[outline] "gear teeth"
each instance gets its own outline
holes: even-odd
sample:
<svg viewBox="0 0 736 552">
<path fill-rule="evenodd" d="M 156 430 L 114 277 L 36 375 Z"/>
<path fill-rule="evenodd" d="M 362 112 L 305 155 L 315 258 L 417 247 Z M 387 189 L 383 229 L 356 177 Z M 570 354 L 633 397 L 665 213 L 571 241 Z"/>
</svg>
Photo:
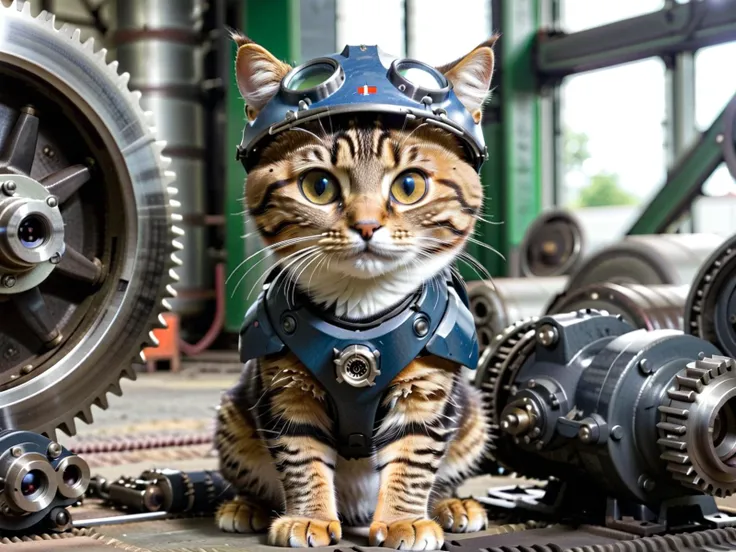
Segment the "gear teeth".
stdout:
<svg viewBox="0 0 736 552">
<path fill-rule="evenodd" d="M 733 378 L 728 374 L 736 369 L 736 360 L 721 356 L 703 357 L 688 364 L 675 378 L 676 385 L 668 390 L 667 395 L 672 402 L 658 407 L 661 419 L 657 426 L 660 436 L 657 443 L 662 450 L 660 457 L 666 464 L 672 478 L 689 488 L 720 497 L 726 497 L 736 492 L 736 478 L 712 477 L 713 467 L 710 463 L 704 466 L 700 457 L 699 442 L 693 441 L 693 435 L 700 431 L 704 431 L 702 425 L 705 413 L 710 420 L 710 412 L 697 409 L 707 409 L 710 402 L 719 398 L 718 390 L 715 397 L 704 395 L 710 388 L 717 389 L 724 386 L 713 383 L 720 378 Z"/>
<path fill-rule="evenodd" d="M 93 416 L 91 410 L 92 409 L 88 407 L 84 409 L 77 413 L 76 417 L 83 421 L 84 423 L 88 424 L 92 424 L 93 422 Z"/>
<path fill-rule="evenodd" d="M 137 380 L 138 375 L 137 374 L 133 365 L 128 365 L 130 366 L 125 367 L 121 373 L 121 378 L 129 379 L 129 380 L 133 381 Z"/>
<path fill-rule="evenodd" d="M 35 19 L 32 14 L 30 1 L 21 3 L 14 0 L 9 7 L 0 4 L 0 20 L 4 16 L 7 10 L 34 21 L 41 26 L 76 44 L 76 48 L 88 62 L 96 63 L 120 92 L 148 131 L 146 138 L 153 143 L 153 151 L 157 158 L 157 167 L 162 185 L 165 191 L 165 207 L 169 225 L 170 241 L 168 242 L 167 265 L 160 286 L 161 297 L 159 301 L 159 308 L 152 312 L 148 322 L 149 327 L 156 327 L 160 320 L 163 311 L 172 310 L 166 297 L 175 297 L 175 291 L 172 286 L 178 279 L 175 268 L 182 264 L 174 253 L 183 247 L 176 239 L 180 234 L 179 229 L 174 227 L 173 222 L 183 219 L 177 211 L 180 207 L 179 202 L 169 200 L 176 195 L 175 180 L 175 173 L 169 170 L 172 160 L 162 155 L 167 142 L 155 138 L 154 113 L 144 111 L 141 107 L 141 92 L 129 90 L 130 74 L 126 72 L 118 73 L 120 67 L 117 59 L 107 63 L 106 59 L 108 51 L 104 48 L 94 51 L 97 46 L 93 37 L 82 42 L 81 31 L 65 23 L 57 30 L 55 15 L 43 10 Z M 88 424 L 92 422 L 92 416 L 90 406 L 94 405 L 104 410 L 109 407 L 109 394 L 122 395 L 119 379 L 110 383 L 104 391 L 90 400 L 90 405 L 71 405 L 78 410 L 73 416 L 58 418 L 43 425 L 42 432 L 50 438 L 55 440 L 57 428 L 70 436 L 76 433 L 75 416 Z M 143 335 L 140 340 L 140 347 L 131 360 L 131 365 L 122 368 L 117 377 L 135 379 L 136 373 L 132 365 L 139 362 L 148 335 Z"/>
<path fill-rule="evenodd" d="M 106 411 L 109 407 L 109 402 L 106 394 L 104 394 L 94 399 L 96 400 L 94 400 L 93 404 L 97 406 L 101 409 Z"/>
</svg>

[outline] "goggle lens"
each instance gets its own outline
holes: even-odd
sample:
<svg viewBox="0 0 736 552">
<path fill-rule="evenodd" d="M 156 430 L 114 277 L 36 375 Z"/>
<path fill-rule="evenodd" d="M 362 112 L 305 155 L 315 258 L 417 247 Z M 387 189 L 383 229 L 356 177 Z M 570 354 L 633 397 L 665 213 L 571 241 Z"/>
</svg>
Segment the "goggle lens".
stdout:
<svg viewBox="0 0 736 552">
<path fill-rule="evenodd" d="M 443 88 L 445 84 L 438 81 L 437 77 L 423 68 L 414 66 L 409 66 L 407 67 L 401 67 L 397 70 L 399 74 L 414 85 L 425 90 L 439 90 Z"/>
<path fill-rule="evenodd" d="M 318 63 L 306 67 L 291 78 L 285 88 L 294 91 L 302 91 L 311 89 L 327 81 L 335 72 L 335 67 L 326 63 Z"/>
</svg>

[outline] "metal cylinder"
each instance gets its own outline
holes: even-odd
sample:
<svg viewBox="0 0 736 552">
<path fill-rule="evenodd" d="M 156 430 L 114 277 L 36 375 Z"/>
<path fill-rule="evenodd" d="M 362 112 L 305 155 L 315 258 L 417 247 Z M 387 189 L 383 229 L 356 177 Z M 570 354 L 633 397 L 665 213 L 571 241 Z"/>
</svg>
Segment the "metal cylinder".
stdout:
<svg viewBox="0 0 736 552">
<path fill-rule="evenodd" d="M 583 288 L 572 289 L 558 296 L 548 308 L 545 314 L 555 314 L 590 309 L 605 311 L 614 315 L 620 315 L 636 328 L 651 330 L 660 329 L 670 329 L 683 330 L 683 316 L 685 304 L 690 289 L 688 285 L 676 286 L 668 285 L 646 286 L 635 284 L 618 284 L 608 282 L 597 284 L 592 284 Z"/>
<path fill-rule="evenodd" d="M 602 249 L 587 259 L 570 278 L 567 289 L 574 290 L 594 283 L 607 282 L 622 284 L 660 285 L 664 284 L 679 285 L 690 284 L 705 260 L 723 241 L 722 237 L 710 234 L 664 234 L 656 235 L 627 236 L 622 241 Z"/>
<path fill-rule="evenodd" d="M 202 98 L 201 83 L 203 77 L 202 24 L 203 0 L 113 0 L 114 30 L 112 37 L 115 55 L 121 70 L 130 73 L 130 87 L 142 93 L 141 104 L 144 110 L 152 112 L 156 128 L 157 138 L 167 142 L 164 155 L 172 159 L 171 170 L 176 173 L 177 201 L 181 204 L 182 224 L 185 234 L 181 239 L 184 247 L 180 255 L 183 265 L 179 271 L 179 281 L 176 286 L 177 296 L 170 304 L 179 315 L 186 317 L 201 313 L 212 288 L 212 264 L 206 252 L 207 233 L 204 219 L 207 212 L 205 182 L 205 154 L 204 133 L 205 111 Z"/>
<path fill-rule="evenodd" d="M 550 210 L 537 217 L 527 230 L 519 248 L 519 272 L 523 276 L 549 277 L 567 275 L 573 272 L 581 262 L 585 246 L 584 236 L 582 227 L 576 216 L 564 210 Z"/>
<path fill-rule="evenodd" d="M 493 338 L 505 328 L 515 322 L 528 317 L 541 315 L 552 298 L 564 288 L 567 281 L 567 277 L 550 277 L 548 278 L 498 278 L 491 281 L 477 281 L 468 283 L 468 292 L 471 310 L 476 325 L 481 353 L 492 342 Z"/>
</svg>

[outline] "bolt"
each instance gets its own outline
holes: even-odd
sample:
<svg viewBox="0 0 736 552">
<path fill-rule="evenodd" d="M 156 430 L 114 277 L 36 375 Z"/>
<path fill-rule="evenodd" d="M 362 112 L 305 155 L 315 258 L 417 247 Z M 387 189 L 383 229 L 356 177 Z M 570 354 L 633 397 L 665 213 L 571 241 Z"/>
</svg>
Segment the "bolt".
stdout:
<svg viewBox="0 0 736 552">
<path fill-rule="evenodd" d="M 360 45 L 360 47 L 359 47 L 361 51 L 365 51 L 367 50 L 367 46 L 365 45 Z"/>
<path fill-rule="evenodd" d="M 587 443 L 591 442 L 593 439 L 593 435 L 592 428 L 587 425 L 583 425 L 578 432 L 578 436 L 582 442 Z"/>
<path fill-rule="evenodd" d="M 648 492 L 653 491 L 656 485 L 655 481 L 644 475 L 639 477 L 638 482 L 641 488 Z"/>
<path fill-rule="evenodd" d="M 641 372 L 645 375 L 649 375 L 653 373 L 655 371 L 654 370 L 650 364 L 646 359 L 641 359 L 638 363 L 638 367 Z"/>
<path fill-rule="evenodd" d="M 1 187 L 4 194 L 10 196 L 14 195 L 15 191 L 16 191 L 17 187 L 16 183 L 13 181 L 6 181 L 2 183 Z"/>
<path fill-rule="evenodd" d="M 31 105 L 27 105 L 22 108 L 21 111 L 23 113 L 34 116 L 36 112 L 35 108 Z"/>
<path fill-rule="evenodd" d="M 51 442 L 48 447 L 47 451 L 47 455 L 52 459 L 58 458 L 61 454 L 62 448 L 59 444 L 55 442 Z"/>
<path fill-rule="evenodd" d="M 537 384 L 535 380 L 532 379 L 527 382 L 527 384 L 528 388 L 532 388 L 536 387 Z"/>
<path fill-rule="evenodd" d="M 57 207 L 59 202 L 58 203 L 58 198 L 52 195 L 48 197 L 47 196 L 46 201 L 47 205 L 52 208 Z"/>
<path fill-rule="evenodd" d="M 11 288 L 16 285 L 16 280 L 15 276 L 11 275 L 4 275 L 0 281 L 4 287 Z"/>
<path fill-rule="evenodd" d="M 423 316 L 421 316 L 416 318 L 413 324 L 413 329 L 417 336 L 422 337 L 427 336 L 429 329 L 429 325 L 428 320 Z"/>
<path fill-rule="evenodd" d="M 294 317 L 290 315 L 286 315 L 282 321 L 282 328 L 288 335 L 294 332 L 296 328 L 296 321 Z"/>
<path fill-rule="evenodd" d="M 536 338 L 538 342 L 545 347 L 550 347 L 554 346 L 557 342 L 559 337 L 557 330 L 554 326 L 548 324 L 544 324 L 537 332 Z"/>
<path fill-rule="evenodd" d="M 54 520 L 55 524 L 59 527 L 64 527 L 69 523 L 70 519 L 69 513 L 65 509 L 61 508 L 54 516 Z"/>
<path fill-rule="evenodd" d="M 716 137 L 716 143 L 720 144 L 723 143 L 724 139 L 725 139 L 723 134 L 718 134 Z"/>
<path fill-rule="evenodd" d="M 619 425 L 614 425 L 611 429 L 611 437 L 615 440 L 620 440 L 623 436 L 623 428 Z"/>
<path fill-rule="evenodd" d="M 541 434 L 541 429 L 537 427 L 535 427 L 531 433 L 531 437 L 534 438 L 539 437 Z"/>
<path fill-rule="evenodd" d="M 25 374 L 29 374 L 33 369 L 33 365 L 29 364 L 30 365 L 26 365 L 21 368 L 21 373 L 25 375 Z"/>
<path fill-rule="evenodd" d="M 61 254 L 57 252 L 52 255 L 49 259 L 50 263 L 55 265 L 60 263 L 62 259 L 62 258 Z"/>
<path fill-rule="evenodd" d="M 538 441 L 537 443 L 536 441 L 535 448 L 538 450 L 542 450 L 544 446 L 544 443 L 540 441 Z"/>
<path fill-rule="evenodd" d="M 1 508 L 0 506 L 0 511 L 5 515 L 11 514 L 10 513 L 11 511 L 9 506 L 7 504 L 3 504 Z"/>
<path fill-rule="evenodd" d="M 23 451 L 21 447 L 13 447 L 11 450 L 11 455 L 15 457 L 19 457 L 21 456 Z"/>
<path fill-rule="evenodd" d="M 285 114 L 284 119 L 287 121 L 292 121 L 296 119 L 297 117 L 294 111 L 290 110 L 288 110 Z"/>
</svg>

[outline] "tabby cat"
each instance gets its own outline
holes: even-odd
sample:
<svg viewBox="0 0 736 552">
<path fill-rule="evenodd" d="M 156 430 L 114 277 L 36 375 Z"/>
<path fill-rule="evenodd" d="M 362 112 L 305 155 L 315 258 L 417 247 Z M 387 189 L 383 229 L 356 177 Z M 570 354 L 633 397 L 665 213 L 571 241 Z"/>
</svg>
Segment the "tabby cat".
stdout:
<svg viewBox="0 0 736 552">
<path fill-rule="evenodd" d="M 416 359 L 395 378 L 383 401 L 373 438 L 377 451 L 372 459 L 344 460 L 333 447 L 332 420 L 324 392 L 292 354 L 286 353 L 246 363 L 240 383 L 224 395 L 218 411 L 216 441 L 222 472 L 240 495 L 221 506 L 215 519 L 222 530 L 243 533 L 267 531 L 270 545 L 314 548 L 339 542 L 345 526 L 369 526 L 369 544 L 407 550 L 435 550 L 444 543 L 444 531 L 473 532 L 486 528 L 488 516 L 477 501 L 452 497 L 456 486 L 473 473 L 488 444 L 488 429 L 479 391 L 471 387 L 457 365 L 430 355 Z M 265 243 L 289 275 L 281 285 L 296 286 L 316 303 L 333 309 L 338 316 L 353 320 L 370 317 L 395 305 L 453 264 L 473 231 L 483 200 L 479 174 L 463 160 L 461 147 L 451 134 L 428 125 L 389 126 L 384 120 L 333 117 L 305 132 L 287 131 L 264 150 L 257 166 L 248 174 L 245 203 Z M 237 35 L 236 80 L 246 104 L 246 115 L 251 121 L 275 93 L 290 67 L 250 40 Z M 452 82 L 456 95 L 480 124 L 482 105 L 488 95 L 494 63 L 492 38 L 458 60 L 439 69 Z"/>
</svg>

